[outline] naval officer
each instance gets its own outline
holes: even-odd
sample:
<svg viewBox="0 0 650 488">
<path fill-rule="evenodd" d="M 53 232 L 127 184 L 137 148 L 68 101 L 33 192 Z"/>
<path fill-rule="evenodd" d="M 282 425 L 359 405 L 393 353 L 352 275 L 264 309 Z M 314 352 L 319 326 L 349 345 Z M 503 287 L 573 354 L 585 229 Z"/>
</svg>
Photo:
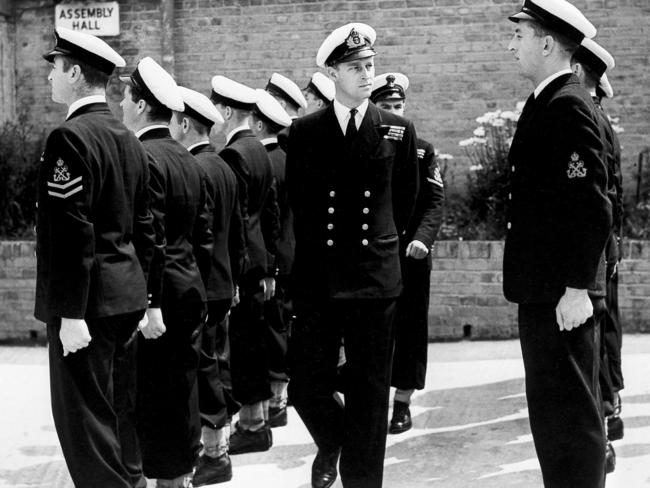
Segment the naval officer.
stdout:
<svg viewBox="0 0 650 488">
<path fill-rule="evenodd" d="M 287 191 L 293 215 L 296 245 L 292 279 L 292 293 L 295 317 L 290 344 L 290 373 L 289 396 L 318 447 L 318 452 L 312 466 L 312 487 L 330 487 L 336 479 L 338 455 L 343 486 L 370 488 L 382 487 L 392 349 L 392 327 L 396 301 L 402 290 L 399 253 L 399 237 L 405 230 L 414 208 L 419 180 L 415 129 L 408 120 L 377 108 L 369 100 L 374 76 L 375 30 L 366 24 L 352 23 L 336 29 L 325 40 L 317 53 L 317 65 L 326 69 L 336 88 L 335 100 L 328 108 L 293 121 L 289 135 L 287 151 Z M 346 350 L 345 407 L 335 397 L 339 350 L 343 338 Z"/>
<path fill-rule="evenodd" d="M 148 196 L 149 172 L 146 152 L 130 131 L 112 115 L 106 102 L 106 85 L 115 67 L 123 67 L 126 63 L 111 47 L 97 37 L 58 27 L 55 31 L 56 46 L 43 57 L 52 65 L 49 75 L 53 102 L 68 105 L 66 120 L 48 136 L 38 175 L 37 214 L 37 267 L 35 317 L 47 324 L 49 348 L 52 413 L 65 460 L 75 485 L 114 488 L 145 487 L 146 481 L 143 476 L 134 423 L 135 387 L 135 352 L 133 336 L 147 306 L 146 274 L 153 254 L 154 234 Z"/>
<path fill-rule="evenodd" d="M 431 263 L 430 251 L 442 223 L 444 196 L 444 186 L 432 144 L 418 137 L 417 146 L 420 174 L 420 189 L 414 213 L 404 234 L 400 240 L 400 252 L 402 275 L 404 287 L 397 305 L 395 324 L 395 344 L 391 383 L 396 388 L 389 433 L 396 434 L 409 430 L 412 426 L 409 404 L 414 390 L 424 388 L 426 375 L 428 340 L 428 321 Z M 406 91 L 409 86 L 409 79 L 403 73 L 385 73 L 374 78 L 371 100 L 380 108 L 403 117 L 406 104 Z"/>
<path fill-rule="evenodd" d="M 156 272 L 150 278 L 150 304 L 147 314 L 149 321 L 143 328 L 138 345 L 138 427 L 142 449 L 144 472 L 147 477 L 157 479 L 157 487 L 183 488 L 189 485 L 200 448 L 200 425 L 198 399 L 197 370 L 199 362 L 201 331 L 205 314 L 206 291 L 204 286 L 211 269 L 212 234 L 209 228 L 207 176 L 193 156 L 170 135 L 169 124 L 173 111 L 183 112 L 184 108 L 183 98 L 171 75 L 149 56 L 141 59 L 131 75 L 120 77 L 125 86 L 122 106 L 124 122 L 138 137 L 152 159 L 156 174 L 152 191 L 157 197 L 153 210 L 158 233 L 162 232 L 162 249 L 154 260 Z"/>
<path fill-rule="evenodd" d="M 526 377 L 526 390 L 531 430 L 545 485 L 549 487 L 596 488 L 604 486 L 605 464 L 605 439 L 599 387 L 599 324 L 604 307 L 605 269 L 604 248 L 611 231 L 611 205 L 607 195 L 607 170 L 596 106 L 570 68 L 571 57 L 584 37 L 595 37 L 596 29 L 577 8 L 563 0 L 526 0 L 520 11 L 509 19 L 517 24 L 509 46 L 523 74 L 535 87 L 521 114 L 508 157 L 511 174 L 511 190 L 504 258 L 504 294 L 508 300 L 518 304 L 519 331 Z"/>
<path fill-rule="evenodd" d="M 335 87 L 333 81 L 321 72 L 315 72 L 307 85 L 303 90 L 307 105 L 305 109 L 305 115 L 309 114 L 327 107 L 334 100 L 335 92 Z"/>
</svg>

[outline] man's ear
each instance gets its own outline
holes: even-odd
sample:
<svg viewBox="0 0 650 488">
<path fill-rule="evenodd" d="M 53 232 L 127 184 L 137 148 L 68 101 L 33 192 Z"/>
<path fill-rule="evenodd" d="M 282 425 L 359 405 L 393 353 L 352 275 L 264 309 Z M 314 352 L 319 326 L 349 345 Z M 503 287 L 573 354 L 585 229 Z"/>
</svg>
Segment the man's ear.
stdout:
<svg viewBox="0 0 650 488">
<path fill-rule="evenodd" d="M 578 62 L 572 64 L 572 70 L 574 74 L 580 78 L 584 70 L 583 69 L 582 65 Z"/>
<path fill-rule="evenodd" d="M 323 107 L 324 103 L 325 102 L 321 99 L 318 99 L 316 102 L 316 104 L 320 110 Z"/>
<path fill-rule="evenodd" d="M 184 134 L 186 134 L 189 132 L 190 128 L 190 122 L 188 118 L 187 117 L 183 117 L 181 123 L 181 127 Z"/>
<path fill-rule="evenodd" d="M 147 106 L 146 102 L 142 99 L 139 99 L 137 103 L 137 112 L 139 115 L 143 113 L 147 110 Z"/>
<path fill-rule="evenodd" d="M 79 65 L 73 65 L 68 72 L 69 76 L 68 80 L 70 84 L 76 83 L 79 80 L 83 77 L 83 74 Z"/>
<path fill-rule="evenodd" d="M 553 52 L 557 45 L 557 43 L 555 39 L 551 36 L 547 35 L 548 36 L 544 36 L 543 40 L 542 49 L 543 49 L 542 54 L 544 56 L 548 56 Z"/>
<path fill-rule="evenodd" d="M 336 82 L 338 79 L 338 69 L 334 66 L 328 66 L 327 69 L 327 73 L 330 78 L 334 81 Z"/>
<path fill-rule="evenodd" d="M 233 112 L 233 111 L 232 107 L 228 106 L 226 106 L 224 112 L 224 119 L 228 120 L 228 119 L 232 118 Z"/>
</svg>

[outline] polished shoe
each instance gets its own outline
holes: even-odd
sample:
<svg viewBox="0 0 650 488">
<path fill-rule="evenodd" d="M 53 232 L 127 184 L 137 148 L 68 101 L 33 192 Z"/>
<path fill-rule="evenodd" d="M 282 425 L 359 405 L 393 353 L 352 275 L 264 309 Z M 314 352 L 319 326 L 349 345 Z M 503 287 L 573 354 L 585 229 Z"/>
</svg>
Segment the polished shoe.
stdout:
<svg viewBox="0 0 650 488">
<path fill-rule="evenodd" d="M 271 428 L 286 426 L 288 422 L 287 411 L 286 405 L 285 407 L 269 407 L 268 415 L 269 413 L 268 423 Z"/>
<path fill-rule="evenodd" d="M 263 427 L 256 431 L 244 430 L 240 426 L 238 421 L 235 426 L 235 431 L 231 434 L 229 442 L 229 454 L 233 455 L 256 452 L 261 452 L 269 450 L 272 445 L 272 438 L 271 429 L 268 423 L 265 423 Z"/>
<path fill-rule="evenodd" d="M 613 413 L 607 417 L 607 437 L 609 441 L 621 440 L 624 436 L 624 425 L 623 421 L 620 416 L 621 410 L 622 409 L 620 397 L 618 394 L 616 394 Z"/>
<path fill-rule="evenodd" d="M 412 423 L 409 404 L 398 401 L 394 401 L 392 418 L 390 422 L 389 431 L 390 434 L 397 434 L 405 432 L 412 428 Z"/>
<path fill-rule="evenodd" d="M 608 474 L 614 472 L 616 464 L 616 454 L 614 450 L 613 445 L 608 441 L 606 445 L 606 473 Z"/>
<path fill-rule="evenodd" d="M 232 465 L 228 453 L 225 453 L 220 456 L 215 458 L 204 455 L 200 457 L 192 481 L 193 487 L 197 487 L 230 481 L 232 478 Z"/>
<path fill-rule="evenodd" d="M 333 485 L 337 477 L 337 464 L 340 450 L 329 453 L 319 450 L 312 465 L 312 478 L 311 480 L 312 488 L 328 488 Z"/>
</svg>

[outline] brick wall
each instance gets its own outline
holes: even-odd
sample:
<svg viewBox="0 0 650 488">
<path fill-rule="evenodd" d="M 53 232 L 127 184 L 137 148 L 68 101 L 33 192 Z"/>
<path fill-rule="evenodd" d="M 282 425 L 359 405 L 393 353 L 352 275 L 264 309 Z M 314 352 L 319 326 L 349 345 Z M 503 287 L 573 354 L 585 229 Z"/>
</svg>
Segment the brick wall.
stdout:
<svg viewBox="0 0 650 488">
<path fill-rule="evenodd" d="M 15 50 L 13 24 L 11 14 L 11 7 L 8 0 L 0 0 L 0 123 L 13 117 L 15 105 L 15 81 L 14 77 L 15 61 Z"/>
<path fill-rule="evenodd" d="M 122 35 L 107 39 L 126 57 L 130 71 L 140 57 L 151 55 L 173 69 L 179 82 L 200 91 L 208 91 L 210 77 L 219 72 L 255 87 L 263 87 L 273 70 L 282 72 L 302 85 L 315 69 L 315 53 L 328 31 L 346 22 L 359 21 L 370 23 L 378 32 L 377 71 L 402 70 L 411 77 L 408 114 L 415 122 L 421 136 L 434 142 L 439 150 L 457 156 L 453 168 L 455 187 L 462 190 L 468 163 L 456 142 L 471 135 L 476 117 L 496 108 L 512 108 L 515 102 L 526 99 L 532 87 L 519 76 L 516 64 L 506 49 L 512 26 L 505 18 L 521 5 L 521 0 L 368 0 L 346 1 L 319 0 L 120 0 Z M 599 28 L 599 39 L 616 57 L 618 65 L 610 77 L 618 97 L 605 104 L 612 115 L 619 115 L 625 131 L 621 136 L 626 187 L 631 190 L 637 153 L 650 142 L 650 3 L 646 0 L 574 0 Z M 65 109 L 52 103 L 46 79 L 48 67 L 39 56 L 50 46 L 54 6 L 52 0 L 16 0 L 16 65 L 18 106 L 31 110 L 33 120 L 46 128 L 52 127 L 62 119 Z M 112 106 L 119 114 L 120 85 L 113 80 L 110 86 Z"/>
<path fill-rule="evenodd" d="M 464 337 L 465 326 L 471 326 L 471 337 L 475 339 L 502 338 L 515 337 L 517 333 L 516 320 L 516 306 L 506 302 L 502 295 L 502 272 L 503 242 L 459 241 L 441 241 L 435 244 L 431 286 L 429 317 L 429 335 L 431 340 L 456 340 Z M 44 330 L 42 325 L 33 318 L 33 308 L 35 277 L 34 242 L 0 242 L 0 339 L 27 339 L 32 333 L 42 337 Z M 650 332 L 650 241 L 630 241 L 624 243 L 624 257 L 620 269 L 619 299 L 625 332 Z"/>
</svg>

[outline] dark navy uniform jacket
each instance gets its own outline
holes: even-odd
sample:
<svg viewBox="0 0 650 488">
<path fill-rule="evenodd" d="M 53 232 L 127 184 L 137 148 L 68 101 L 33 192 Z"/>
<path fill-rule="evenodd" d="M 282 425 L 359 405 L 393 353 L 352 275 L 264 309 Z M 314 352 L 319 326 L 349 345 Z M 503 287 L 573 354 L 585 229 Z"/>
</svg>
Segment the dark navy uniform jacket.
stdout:
<svg viewBox="0 0 650 488">
<path fill-rule="evenodd" d="M 209 224 L 207 176 L 193 156 L 180 144 L 171 137 L 167 127 L 148 130 L 140 135 L 140 140 L 154 162 L 155 170 L 151 171 L 152 176 L 151 193 L 156 196 L 152 205 L 157 233 L 157 242 L 162 244 L 163 252 L 156 253 L 149 279 L 150 307 L 170 306 L 171 303 L 186 302 L 202 302 L 206 300 L 206 293 L 203 280 L 207 280 L 211 269 L 212 235 Z"/>
<path fill-rule="evenodd" d="M 296 244 L 292 280 L 295 295 L 313 298 L 386 298 L 399 296 L 402 287 L 399 253 L 399 238 L 405 231 L 415 205 L 419 181 L 416 135 L 412 123 L 403 118 L 382 110 L 370 103 L 352 145 L 347 144 L 332 105 L 322 110 L 295 120 L 289 134 L 287 157 L 287 191 L 293 215 Z"/>
<path fill-rule="evenodd" d="M 619 140 L 598 97 L 593 97 L 594 104 L 596 105 L 598 118 L 600 125 L 605 137 L 604 141 L 608 172 L 608 195 L 612 204 L 613 224 L 612 232 L 608 241 L 606 248 L 606 257 L 608 266 L 613 267 L 621 258 L 619 251 L 619 242 L 622 232 L 623 210 L 623 195 L 621 165 L 621 149 Z"/>
<path fill-rule="evenodd" d="M 293 232 L 293 220 L 287 197 L 286 184 L 286 153 L 280 146 L 278 142 L 269 142 L 265 147 L 269 156 L 273 170 L 275 186 L 275 192 L 278 206 L 280 227 L 276 247 L 277 249 L 275 263 L 280 275 L 288 275 L 292 269 L 295 244 L 295 240 Z"/>
<path fill-rule="evenodd" d="M 264 276 L 276 273 L 273 258 L 275 254 L 275 243 L 279 227 L 276 197 L 273 188 L 273 173 L 270 161 L 266 150 L 250 129 L 244 129 L 234 134 L 232 138 L 219 154 L 234 172 L 237 177 L 241 212 L 244 220 L 246 240 L 246 254 L 241 277 L 251 283 L 255 283 Z"/>
<path fill-rule="evenodd" d="M 507 300 L 517 303 L 556 302 L 563 295 L 566 287 L 590 290 L 591 295 L 604 296 L 604 248 L 610 232 L 612 219 L 610 202 L 607 195 L 607 171 L 596 109 L 589 95 L 574 75 L 565 74 L 554 80 L 535 98 L 531 95 L 521 114 L 509 154 L 511 169 L 511 197 L 504 260 L 504 293 Z"/>
<path fill-rule="evenodd" d="M 430 250 L 442 224 L 443 214 L 443 205 L 445 197 L 443 180 L 435 156 L 434 148 L 428 141 L 417 138 L 417 153 L 419 162 L 420 180 L 420 188 L 413 213 L 404 235 L 401 240 L 402 245 L 401 256 L 405 256 L 405 252 L 409 243 L 414 240 L 420 241 Z M 426 259 L 421 260 L 431 267 L 431 251 Z"/>
<path fill-rule="evenodd" d="M 153 251 L 154 235 L 148 200 L 149 171 L 146 153 L 134 135 L 112 115 L 106 103 L 93 103 L 79 108 L 59 127 L 49 135 L 38 175 L 37 270 L 35 317 L 45 323 L 61 317 L 82 319 L 105 317 L 143 310 L 147 307 L 146 277 Z"/>
<path fill-rule="evenodd" d="M 234 285 L 238 283 L 245 250 L 245 243 L 243 221 L 240 209 L 237 182 L 235 174 L 209 143 L 193 147 L 190 151 L 195 157 L 209 178 L 208 183 L 210 225 L 214 240 L 212 256 L 212 268 L 206 286 L 208 300 L 216 300 L 229 299 L 234 296 Z"/>
</svg>

